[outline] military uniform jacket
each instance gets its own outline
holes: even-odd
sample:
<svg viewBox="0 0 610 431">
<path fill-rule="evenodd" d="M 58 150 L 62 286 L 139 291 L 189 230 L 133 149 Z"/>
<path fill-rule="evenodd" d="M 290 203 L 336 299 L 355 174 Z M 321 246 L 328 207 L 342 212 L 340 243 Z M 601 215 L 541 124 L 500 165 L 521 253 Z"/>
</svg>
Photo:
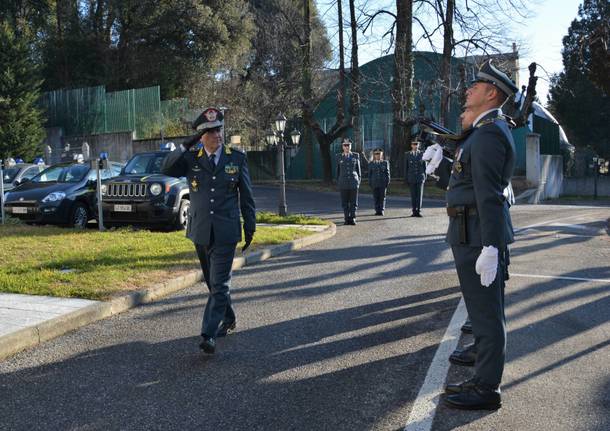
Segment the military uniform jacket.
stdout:
<svg viewBox="0 0 610 431">
<path fill-rule="evenodd" d="M 422 160 L 423 152 L 417 150 L 414 155 L 413 151 L 409 151 L 406 156 L 405 163 L 405 179 L 407 183 L 421 183 L 425 181 L 426 177 L 425 171 L 426 167 L 425 162 Z"/>
<path fill-rule="evenodd" d="M 448 207 L 459 207 L 474 208 L 477 214 L 466 214 L 466 245 L 475 246 L 492 246 L 501 249 L 514 241 L 511 218 L 509 212 L 509 206 L 503 193 L 511 179 L 515 163 L 515 148 L 513 139 L 507 123 L 503 118 L 497 117 L 497 112 L 492 112 L 480 120 L 470 134 L 456 152 L 446 196 Z M 450 217 L 447 240 L 450 245 L 460 245 L 460 223 L 458 217 Z"/>
<path fill-rule="evenodd" d="M 342 153 L 337 155 L 337 182 L 339 189 L 355 189 L 359 187 L 361 180 L 361 167 L 359 154 L 351 152 L 346 156 Z"/>
<path fill-rule="evenodd" d="M 368 168 L 368 173 L 369 183 L 370 187 L 375 188 L 385 188 L 389 185 L 390 179 L 390 168 L 388 160 L 381 160 L 379 161 L 373 161 L 369 163 Z"/>
<path fill-rule="evenodd" d="M 213 169 L 204 149 L 187 151 L 183 152 L 179 149 L 175 150 L 166 157 L 161 169 L 164 174 L 177 177 L 186 177 L 190 190 L 190 211 L 187 229 L 187 237 L 197 244 L 208 245 L 212 228 L 214 233 L 214 244 L 238 243 L 241 239 L 240 208 L 244 223 L 244 230 L 252 232 L 256 231 L 255 208 L 251 183 L 245 154 L 229 147 L 223 146 L 220 159 Z"/>
</svg>

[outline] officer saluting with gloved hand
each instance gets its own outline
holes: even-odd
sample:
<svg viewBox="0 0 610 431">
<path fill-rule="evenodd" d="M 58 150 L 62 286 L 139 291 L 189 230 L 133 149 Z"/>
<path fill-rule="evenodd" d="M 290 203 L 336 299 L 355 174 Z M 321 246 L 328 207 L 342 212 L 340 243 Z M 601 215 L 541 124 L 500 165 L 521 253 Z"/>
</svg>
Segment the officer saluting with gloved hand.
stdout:
<svg viewBox="0 0 610 431">
<path fill-rule="evenodd" d="M 187 228 L 187 237 L 193 241 L 200 261 L 205 281 L 210 292 L 204 312 L 201 335 L 203 340 L 200 346 L 206 353 L 214 353 L 216 344 L 215 338 L 224 336 L 235 327 L 235 315 L 231 305 L 230 292 L 231 270 L 237 244 L 241 239 L 240 209 L 244 222 L 245 250 L 251 243 L 256 228 L 255 207 L 245 153 L 223 145 L 223 115 L 217 108 L 208 108 L 193 122 L 193 128 L 199 132 L 165 158 L 162 168 L 164 174 L 177 177 L 186 177 L 189 185 L 191 206 Z"/>
<path fill-rule="evenodd" d="M 452 248 L 460 285 L 472 326 L 477 348 L 474 378 L 458 385 L 447 385 L 445 402 L 451 407 L 465 409 L 496 409 L 501 407 L 500 386 L 505 359 L 506 333 L 504 311 L 504 287 L 507 252 L 507 246 L 514 241 L 507 201 L 502 193 L 510 181 L 515 163 L 515 149 L 513 139 L 507 123 L 500 108 L 518 89 L 507 76 L 488 62 L 482 66 L 474 82 L 467 91 L 465 108 L 472 111 L 474 129 L 457 150 L 447 192 L 447 212 L 450 218 L 447 239 Z"/>
</svg>

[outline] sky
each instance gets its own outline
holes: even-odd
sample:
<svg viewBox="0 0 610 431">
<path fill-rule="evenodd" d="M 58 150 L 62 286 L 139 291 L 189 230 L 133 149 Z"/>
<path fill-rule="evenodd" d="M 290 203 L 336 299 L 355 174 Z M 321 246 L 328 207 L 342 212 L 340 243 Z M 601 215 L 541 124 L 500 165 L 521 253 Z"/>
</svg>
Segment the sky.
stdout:
<svg viewBox="0 0 610 431">
<path fill-rule="evenodd" d="M 546 104 L 549 84 L 549 76 L 562 71 L 563 67 L 561 54 L 562 44 L 562 38 L 566 35 L 571 22 L 577 17 L 578 7 L 583 0 L 531 0 L 527 2 L 530 14 L 521 20 L 522 24 L 508 23 L 510 34 L 514 34 L 521 42 L 517 42 L 520 56 L 520 84 L 527 84 L 528 72 L 527 67 L 531 62 L 535 62 L 541 66 L 537 70 L 536 74 L 539 78 L 536 86 L 538 95 L 543 104 Z M 359 42 L 359 65 L 364 64 L 383 55 L 389 44 L 389 37 L 381 37 L 387 28 L 384 24 L 392 21 L 392 17 L 386 16 L 381 18 L 373 28 Z M 320 14 L 327 25 L 329 36 L 334 47 L 338 45 L 336 38 L 337 25 L 335 0 L 316 0 Z M 395 12 L 395 0 L 357 0 L 356 5 L 366 3 L 368 10 L 385 9 Z M 349 19 L 349 10 L 348 1 L 343 0 L 344 18 Z M 511 40 L 506 43 L 508 52 L 513 41 Z M 429 50 L 428 46 L 422 44 L 421 49 Z M 418 36 L 414 26 L 414 40 Z"/>
</svg>

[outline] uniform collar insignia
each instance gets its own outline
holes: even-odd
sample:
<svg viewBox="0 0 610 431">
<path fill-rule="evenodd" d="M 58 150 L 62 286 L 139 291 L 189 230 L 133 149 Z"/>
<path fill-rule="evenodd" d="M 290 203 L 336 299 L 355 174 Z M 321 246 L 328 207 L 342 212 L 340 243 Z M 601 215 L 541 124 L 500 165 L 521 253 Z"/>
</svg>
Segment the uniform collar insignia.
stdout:
<svg viewBox="0 0 610 431">
<path fill-rule="evenodd" d="M 228 146 L 225 145 L 224 150 L 224 151 L 226 155 L 230 155 L 232 153 L 232 149 Z"/>
</svg>

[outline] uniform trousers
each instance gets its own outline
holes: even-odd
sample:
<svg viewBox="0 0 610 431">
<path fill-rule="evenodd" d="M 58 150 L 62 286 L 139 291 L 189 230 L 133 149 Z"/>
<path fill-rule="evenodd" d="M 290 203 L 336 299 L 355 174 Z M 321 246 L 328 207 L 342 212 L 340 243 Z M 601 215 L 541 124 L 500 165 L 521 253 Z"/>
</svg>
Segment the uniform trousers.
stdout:
<svg viewBox="0 0 610 431">
<path fill-rule="evenodd" d="M 483 248 L 464 245 L 453 245 L 452 250 L 462 293 L 470 320 L 472 324 L 477 354 L 475 366 L 475 377 L 479 383 L 492 388 L 499 387 L 504 369 L 506 345 L 506 332 L 504 308 L 504 290 L 507 258 L 504 253 L 500 252 L 497 275 L 493 283 L 487 287 L 481 285 L 479 276 L 475 270 L 476 261 Z"/>
<path fill-rule="evenodd" d="M 373 189 L 373 194 L 375 205 L 375 211 L 377 212 L 381 212 L 385 210 L 386 196 L 387 188 L 385 187 L 376 187 L 374 188 Z"/>
<path fill-rule="evenodd" d="M 410 188 L 411 198 L 412 210 L 413 214 L 418 214 L 420 211 L 422 203 L 423 192 L 424 182 L 419 182 L 417 183 L 409 183 Z"/>
<path fill-rule="evenodd" d="M 344 216 L 345 220 L 352 220 L 356 218 L 356 211 L 358 207 L 358 188 L 351 189 L 340 189 L 340 193 L 342 206 L 344 212 Z"/>
<path fill-rule="evenodd" d="M 202 327 L 201 334 L 206 337 L 215 337 L 221 322 L 229 324 L 235 321 L 236 317 L 232 308 L 229 290 L 230 286 L 232 271 L 232 266 L 235 253 L 236 243 L 224 244 L 215 244 L 214 239 L 213 230 L 212 232 L 209 245 L 195 244 L 196 249 L 200 262 L 205 281 L 209 290 L 208 300 L 203 315 Z"/>
</svg>

